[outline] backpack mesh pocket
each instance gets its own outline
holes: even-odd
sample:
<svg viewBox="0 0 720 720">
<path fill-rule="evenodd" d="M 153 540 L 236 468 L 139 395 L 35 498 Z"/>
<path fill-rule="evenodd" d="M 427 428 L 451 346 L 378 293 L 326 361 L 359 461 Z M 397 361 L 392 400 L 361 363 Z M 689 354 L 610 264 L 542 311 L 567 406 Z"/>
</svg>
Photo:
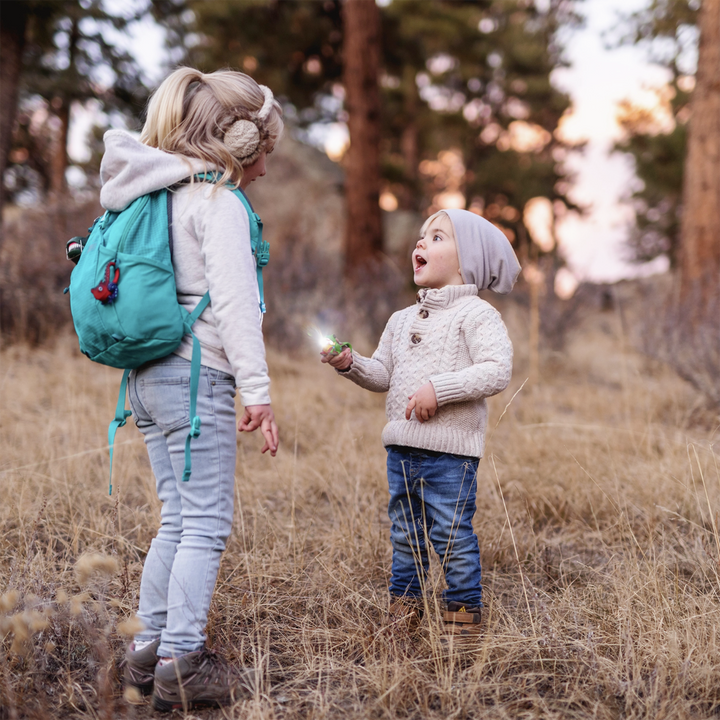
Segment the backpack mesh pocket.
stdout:
<svg viewBox="0 0 720 720">
<path fill-rule="evenodd" d="M 141 211 L 128 224 L 123 231 L 125 236 L 121 243 L 121 252 L 133 255 L 141 255 L 146 258 L 168 266 L 171 262 L 169 243 L 167 204 L 167 190 L 161 190 L 150 194 L 147 202 Z"/>
</svg>

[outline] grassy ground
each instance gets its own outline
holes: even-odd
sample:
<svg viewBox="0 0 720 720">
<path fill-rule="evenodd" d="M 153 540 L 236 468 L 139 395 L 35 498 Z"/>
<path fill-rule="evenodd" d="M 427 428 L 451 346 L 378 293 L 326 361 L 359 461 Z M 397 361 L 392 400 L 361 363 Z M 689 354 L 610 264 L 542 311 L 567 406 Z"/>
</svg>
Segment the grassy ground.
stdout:
<svg viewBox="0 0 720 720">
<path fill-rule="evenodd" d="M 416 638 L 388 625 L 385 615 L 390 556 L 383 449 L 378 439 L 384 421 L 383 398 L 360 390 L 311 359 L 272 355 L 273 398 L 284 442 L 275 460 L 259 455 L 260 437 L 239 437 L 235 530 L 222 564 L 209 622 L 210 642 L 233 660 L 261 668 L 258 692 L 227 710 L 195 713 L 204 718 L 618 718 L 706 718 L 719 713 L 720 542 L 716 512 L 720 498 L 717 414 L 704 410 L 698 397 L 669 371 L 628 350 L 615 315 L 589 317 L 564 354 L 545 358 L 542 383 L 520 389 L 526 363 L 521 331 L 511 329 L 518 351 L 513 387 L 492 401 L 488 453 L 480 465 L 476 526 L 481 546 L 487 614 L 486 630 L 472 653 L 442 643 L 433 608 Z M 119 431 L 113 497 L 107 495 L 106 427 L 113 409 L 120 375 L 81 358 L 68 337 L 51 349 L 9 348 L 0 354 L 0 638 L 0 718 L 148 718 L 150 706 L 124 700 L 116 672 L 136 603 L 143 556 L 157 525 L 159 510 L 142 441 L 134 426 Z M 435 563 L 431 583 L 442 588 Z"/>
</svg>

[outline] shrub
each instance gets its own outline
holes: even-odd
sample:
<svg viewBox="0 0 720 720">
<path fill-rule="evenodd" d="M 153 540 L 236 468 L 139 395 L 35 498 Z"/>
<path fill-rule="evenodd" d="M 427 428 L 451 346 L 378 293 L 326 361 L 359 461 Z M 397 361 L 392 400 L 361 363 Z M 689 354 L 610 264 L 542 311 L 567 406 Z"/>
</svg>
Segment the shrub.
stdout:
<svg viewBox="0 0 720 720">
<path fill-rule="evenodd" d="M 80 204 L 67 200 L 36 208 L 24 208 L 10 207 L 5 209 L 4 240 L 0 248 L 0 334 L 4 343 L 23 342 L 36 345 L 51 338 L 70 321 L 69 300 L 62 291 L 68 285 L 72 264 L 65 259 L 65 241 L 73 236 L 86 234 L 86 229 L 101 211 L 96 201 Z"/>
<path fill-rule="evenodd" d="M 720 315 L 720 290 L 712 297 L 703 301 L 699 296 L 680 297 L 673 277 L 669 275 L 638 284 L 638 293 L 631 304 L 634 309 L 626 318 L 636 346 L 647 355 L 667 364 L 681 377 L 692 385 L 706 400 L 711 407 L 720 408 L 720 328 L 718 319 Z"/>
</svg>

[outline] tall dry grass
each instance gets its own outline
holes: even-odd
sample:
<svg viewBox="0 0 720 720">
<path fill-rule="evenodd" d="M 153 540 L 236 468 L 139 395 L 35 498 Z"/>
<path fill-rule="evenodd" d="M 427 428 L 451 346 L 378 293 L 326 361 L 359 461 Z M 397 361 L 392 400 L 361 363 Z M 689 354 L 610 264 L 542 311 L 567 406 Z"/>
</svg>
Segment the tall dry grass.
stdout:
<svg viewBox="0 0 720 720">
<path fill-rule="evenodd" d="M 208 629 L 211 643 L 234 661 L 258 666 L 261 680 L 256 693 L 228 709 L 195 714 L 206 718 L 603 718 L 710 718 L 719 712 L 720 541 L 716 515 L 720 494 L 716 444 L 718 418 L 704 409 L 693 389 L 664 367 L 631 352 L 616 314 L 594 314 L 569 341 L 565 354 L 546 358 L 540 386 L 520 388 L 527 363 L 521 318 L 508 317 L 517 352 L 513 387 L 491 402 L 490 440 L 480 468 L 476 527 L 481 544 L 487 612 L 485 630 L 473 652 L 443 643 L 433 605 L 416 637 L 388 623 L 386 589 L 390 560 L 383 450 L 378 439 L 384 421 L 383 398 L 360 390 L 310 357 L 291 359 L 278 352 L 272 355 L 273 398 L 284 442 L 275 460 L 259 455 L 259 437 L 239 437 L 235 530 L 222 564 Z M 153 715 L 147 704 L 136 705 L 123 698 L 116 670 L 136 603 L 142 560 L 158 521 L 158 503 L 140 434 L 130 426 L 119 433 L 113 497 L 107 497 L 106 425 L 114 405 L 119 373 L 87 362 L 66 336 L 52 349 L 8 348 L 0 356 L 0 608 L 4 638 L 0 644 L 0 714 L 7 718 L 145 718 Z M 437 563 L 432 567 L 431 586 L 440 591 Z"/>
</svg>

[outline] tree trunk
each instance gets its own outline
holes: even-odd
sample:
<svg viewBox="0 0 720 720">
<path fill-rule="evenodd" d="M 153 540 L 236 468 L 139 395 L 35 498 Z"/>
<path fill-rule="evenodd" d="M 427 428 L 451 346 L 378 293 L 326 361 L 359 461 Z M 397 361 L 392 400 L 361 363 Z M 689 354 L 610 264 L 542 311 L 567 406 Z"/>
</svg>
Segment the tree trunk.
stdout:
<svg viewBox="0 0 720 720">
<path fill-rule="evenodd" d="M 56 198 L 60 197 L 65 194 L 67 187 L 65 175 L 68 164 L 67 150 L 70 116 L 70 104 L 63 98 L 58 98 L 57 108 L 53 110 L 59 121 L 59 128 L 53 144 L 50 173 L 50 192 Z"/>
<path fill-rule="evenodd" d="M 345 275 L 349 278 L 358 278 L 361 270 L 382 251 L 382 232 L 379 202 L 380 178 L 380 98 L 378 84 L 380 45 L 380 18 L 375 0 L 345 0 L 343 5 L 344 55 L 343 79 L 345 84 L 350 146 L 346 156 L 346 183 L 347 221 L 345 247 Z"/>
<path fill-rule="evenodd" d="M 419 131 L 416 119 L 419 108 L 419 96 L 415 77 L 416 69 L 409 64 L 404 67 L 402 83 L 404 99 L 403 106 L 404 115 L 403 120 L 404 125 L 400 139 L 400 149 L 403 159 L 405 187 L 399 199 L 401 210 L 417 210 L 417 182 L 419 150 Z"/>
<path fill-rule="evenodd" d="M 4 184 L 2 180 L 5 171 L 12 142 L 12 135 L 17 109 L 19 82 L 22 65 L 22 56 L 25 44 L 25 33 L 28 16 L 28 4 L 24 2 L 4 2 L 1 7 L 0 26 L 0 223 L 4 204 Z M 0 246 L 2 243 L 2 236 L 0 230 Z"/>
<path fill-rule="evenodd" d="M 67 185 L 65 176 L 68 165 L 68 142 L 72 93 L 67 92 L 59 95 L 52 101 L 51 105 L 60 122 L 57 136 L 55 140 L 51 164 L 50 185 L 51 194 L 56 198 L 60 198 L 66 193 Z M 78 18 L 74 15 L 68 41 L 68 68 L 69 72 L 77 75 L 76 59 L 77 55 L 77 47 L 80 37 Z"/>
<path fill-rule="evenodd" d="M 720 285 L 720 0 L 703 0 L 699 16 L 700 40 L 696 84 L 691 103 L 687 154 L 685 162 L 681 235 L 681 246 L 679 251 L 681 296 L 687 301 L 696 298 L 706 304 Z"/>
</svg>

